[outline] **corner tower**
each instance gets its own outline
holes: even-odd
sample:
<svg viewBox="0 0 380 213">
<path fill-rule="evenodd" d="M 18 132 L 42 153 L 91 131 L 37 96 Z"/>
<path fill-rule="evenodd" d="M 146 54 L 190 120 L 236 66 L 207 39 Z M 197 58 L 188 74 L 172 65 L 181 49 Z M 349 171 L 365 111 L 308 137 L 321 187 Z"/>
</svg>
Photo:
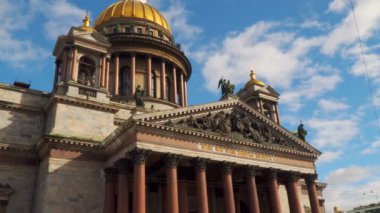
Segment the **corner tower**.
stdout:
<svg viewBox="0 0 380 213">
<path fill-rule="evenodd" d="M 246 103 L 250 106 L 266 116 L 268 118 L 278 124 L 280 124 L 279 114 L 278 107 L 279 93 L 275 91 L 272 87 L 266 84 L 260 80 L 256 79 L 256 74 L 251 66 L 250 80 L 246 84 L 243 89 L 242 89 L 236 94 L 242 101 Z"/>
<path fill-rule="evenodd" d="M 72 27 L 68 35 L 59 37 L 54 52 L 57 59 L 56 75 L 54 85 L 55 90 L 58 94 L 62 94 L 85 98 L 91 98 L 107 102 L 116 102 L 129 105 L 134 105 L 134 96 L 137 85 L 145 89 L 145 100 L 147 108 L 164 109 L 183 107 L 187 106 L 187 82 L 191 75 L 191 64 L 177 43 L 175 43 L 169 24 L 163 15 L 157 10 L 148 4 L 137 0 L 121 0 L 111 5 L 100 14 L 92 28 L 86 16 L 82 27 Z"/>
</svg>

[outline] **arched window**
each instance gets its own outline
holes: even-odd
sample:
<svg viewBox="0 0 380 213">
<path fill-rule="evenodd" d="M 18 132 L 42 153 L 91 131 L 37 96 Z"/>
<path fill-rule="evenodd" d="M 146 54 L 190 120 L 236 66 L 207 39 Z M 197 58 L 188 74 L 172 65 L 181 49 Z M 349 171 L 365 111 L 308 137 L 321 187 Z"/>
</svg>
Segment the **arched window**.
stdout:
<svg viewBox="0 0 380 213">
<path fill-rule="evenodd" d="M 165 84 L 166 86 L 165 90 L 167 98 L 166 96 L 165 98 L 166 100 L 170 100 L 171 102 L 172 98 L 172 83 L 171 79 L 167 76 L 166 75 L 165 82 L 166 80 Z"/>
<path fill-rule="evenodd" d="M 153 70 L 152 69 L 152 73 L 151 78 L 152 76 L 151 83 L 152 81 L 151 86 L 151 91 L 152 97 L 155 97 L 156 99 L 157 95 L 157 76 L 155 71 Z"/>
<path fill-rule="evenodd" d="M 266 103 L 263 105 L 263 108 L 264 112 L 263 112 L 266 117 L 272 120 L 273 120 L 272 113 L 273 115 L 272 110 L 271 105 L 270 105 Z"/>
<path fill-rule="evenodd" d="M 95 84 L 95 62 L 91 59 L 85 56 L 84 56 L 80 58 L 79 63 L 78 79 L 78 83 L 85 85 L 92 86 L 96 85 Z"/>
<path fill-rule="evenodd" d="M 126 96 L 130 94 L 130 87 L 131 83 L 130 76 L 130 67 L 126 66 L 125 66 L 121 68 L 119 74 L 119 94 L 122 96 Z"/>
</svg>

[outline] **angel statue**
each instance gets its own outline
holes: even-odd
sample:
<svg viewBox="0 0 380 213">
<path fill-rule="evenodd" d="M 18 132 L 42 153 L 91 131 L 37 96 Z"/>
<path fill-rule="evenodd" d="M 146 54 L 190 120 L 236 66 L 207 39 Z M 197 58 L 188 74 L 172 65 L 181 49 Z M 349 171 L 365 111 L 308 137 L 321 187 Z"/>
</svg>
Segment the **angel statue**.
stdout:
<svg viewBox="0 0 380 213">
<path fill-rule="evenodd" d="M 139 84 L 136 89 L 135 96 L 134 94 L 135 98 L 135 102 L 137 107 L 143 107 L 144 109 L 145 105 L 144 100 L 145 93 L 145 89 L 141 88 L 141 87 Z"/>
<path fill-rule="evenodd" d="M 218 89 L 221 88 L 222 96 L 231 95 L 234 93 L 235 85 L 230 83 L 230 81 L 225 79 L 222 77 L 219 81 L 218 85 Z"/>
</svg>

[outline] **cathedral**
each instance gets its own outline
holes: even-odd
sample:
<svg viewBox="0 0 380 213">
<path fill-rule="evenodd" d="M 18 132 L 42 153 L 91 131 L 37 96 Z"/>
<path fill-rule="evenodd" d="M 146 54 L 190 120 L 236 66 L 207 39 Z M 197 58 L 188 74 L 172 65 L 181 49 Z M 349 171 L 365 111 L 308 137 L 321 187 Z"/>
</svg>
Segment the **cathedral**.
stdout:
<svg viewBox="0 0 380 213">
<path fill-rule="evenodd" d="M 30 85 L 18 81 L 12 85 L 0 84 L 0 213 L 208 213 L 325 213 L 322 192 L 327 185 L 317 180 L 315 163 L 321 153 L 305 140 L 306 131 L 301 125 L 296 133 L 282 127 L 278 106 L 279 94 L 272 87 L 257 79 L 254 71 L 247 72 L 247 82 L 241 90 L 234 94 L 234 87 L 227 79 L 221 79 L 219 83 L 223 94 L 220 101 L 198 105 L 188 106 L 188 82 L 191 78 L 192 66 L 179 44 L 174 41 L 172 31 L 165 17 L 155 8 L 138 0 L 121 0 L 115 2 L 103 11 L 92 25 L 89 16 L 85 17 L 81 26 L 71 28 L 67 34 L 58 37 L 53 52 L 55 59 L 55 72 L 52 91 L 46 92 L 30 89 Z"/>
</svg>

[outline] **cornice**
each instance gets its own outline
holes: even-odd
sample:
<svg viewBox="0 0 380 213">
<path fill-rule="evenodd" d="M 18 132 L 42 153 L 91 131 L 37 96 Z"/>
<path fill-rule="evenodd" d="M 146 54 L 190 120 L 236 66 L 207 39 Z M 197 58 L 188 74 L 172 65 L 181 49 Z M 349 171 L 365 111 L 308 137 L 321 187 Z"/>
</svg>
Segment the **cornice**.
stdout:
<svg viewBox="0 0 380 213">
<path fill-rule="evenodd" d="M 167 131 L 177 134 L 187 135 L 188 136 L 201 138 L 206 140 L 210 140 L 219 142 L 220 144 L 229 145 L 233 144 L 234 145 L 238 145 L 247 147 L 251 147 L 258 148 L 264 150 L 275 151 L 288 154 L 294 154 L 300 156 L 313 158 L 317 158 L 319 155 L 314 154 L 281 147 L 277 147 L 259 143 L 253 143 L 250 141 L 242 140 L 238 140 L 213 134 L 209 134 L 201 132 L 184 129 L 157 124 L 146 122 L 136 121 L 136 125 L 139 126 L 155 129 Z"/>
<path fill-rule="evenodd" d="M 77 98 L 66 96 L 59 95 L 55 94 L 52 98 L 58 102 L 65 103 L 78 106 L 82 106 L 90 108 L 108 112 L 116 113 L 119 109 L 120 108 L 111 105 L 107 103 L 96 102 L 94 101 Z"/>
<path fill-rule="evenodd" d="M 33 153 L 34 151 L 33 147 L 29 146 L 21 145 L 8 144 L 4 143 L 0 143 L 0 150 L 3 151 L 11 151 L 18 152 L 29 153 Z"/>
<path fill-rule="evenodd" d="M 11 110 L 19 111 L 23 111 L 35 113 L 43 113 L 43 108 L 33 107 L 20 104 L 5 101 L 1 101 L 0 99 L 0 109 Z"/>
<path fill-rule="evenodd" d="M 7 84 L 0 83 L 0 89 L 2 89 L 14 91 L 36 95 L 46 97 L 48 97 L 52 94 L 47 92 L 32 89 L 28 89 L 14 86 Z"/>
</svg>

